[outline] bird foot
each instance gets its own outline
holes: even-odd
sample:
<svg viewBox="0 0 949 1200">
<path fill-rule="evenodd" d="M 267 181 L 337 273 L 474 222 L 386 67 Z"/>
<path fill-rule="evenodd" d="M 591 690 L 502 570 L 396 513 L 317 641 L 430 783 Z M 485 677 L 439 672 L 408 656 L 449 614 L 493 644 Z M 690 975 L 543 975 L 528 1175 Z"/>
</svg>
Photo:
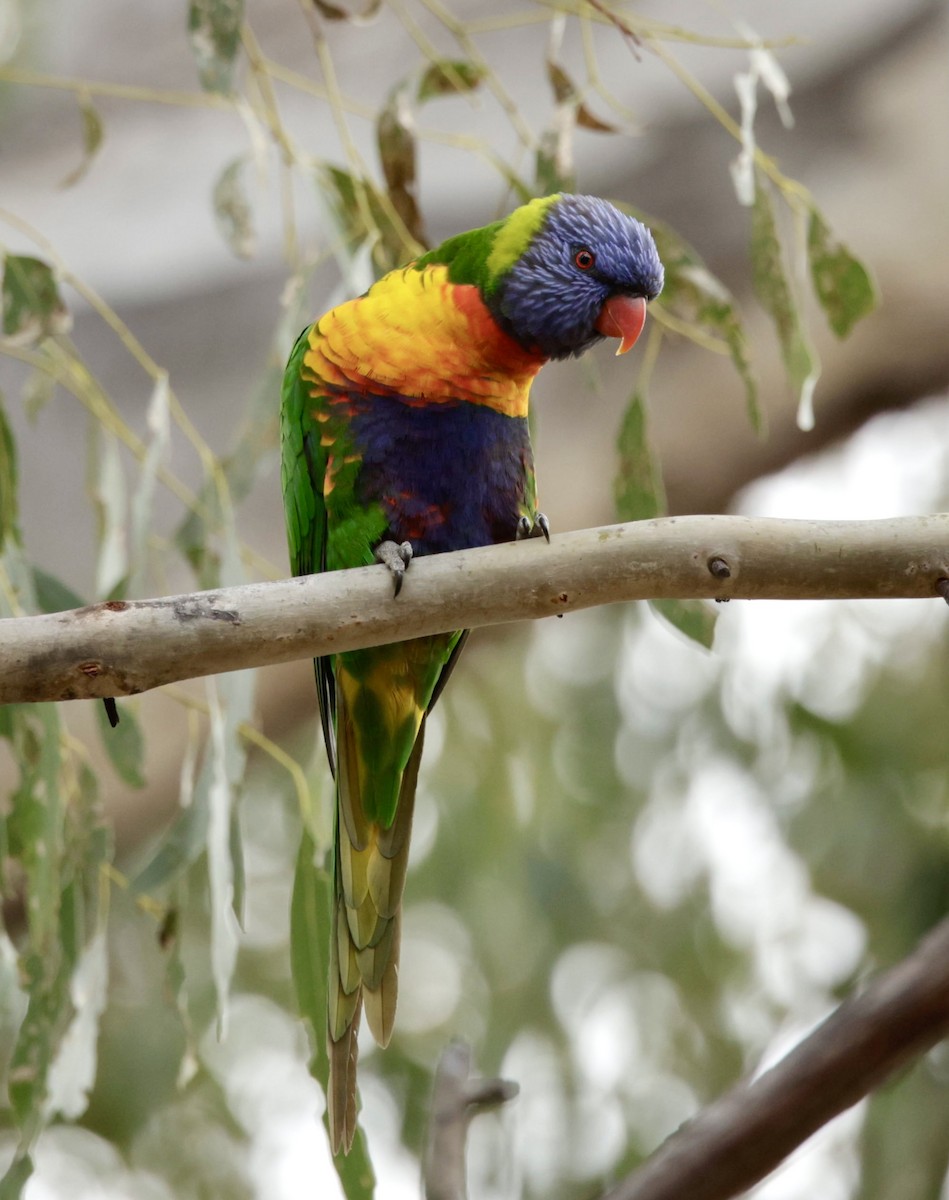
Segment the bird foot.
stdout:
<svg viewBox="0 0 949 1200">
<path fill-rule="evenodd" d="M 374 553 L 377 560 L 385 565 L 392 575 L 394 588 L 394 596 L 398 596 L 402 586 L 405 572 L 413 557 L 413 548 L 411 542 L 405 541 L 400 544 L 388 539 L 377 546 Z"/>
<path fill-rule="evenodd" d="M 541 511 L 534 515 L 533 520 L 525 515 L 520 517 L 517 525 L 516 540 L 523 540 L 529 538 L 543 536 L 548 543 L 550 542 L 550 528 L 548 518 Z"/>
</svg>

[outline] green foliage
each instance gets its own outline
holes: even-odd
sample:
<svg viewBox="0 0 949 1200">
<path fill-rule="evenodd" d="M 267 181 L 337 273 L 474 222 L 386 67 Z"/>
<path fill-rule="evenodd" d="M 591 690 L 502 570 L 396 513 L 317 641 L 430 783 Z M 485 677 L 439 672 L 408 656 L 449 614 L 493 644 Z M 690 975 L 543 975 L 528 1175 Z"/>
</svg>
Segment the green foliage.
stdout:
<svg viewBox="0 0 949 1200">
<path fill-rule="evenodd" d="M 244 259 L 252 259 L 256 252 L 256 240 L 251 209 L 244 186 L 243 175 L 245 163 L 243 158 L 237 158 L 223 169 L 213 189 L 212 202 L 217 223 L 222 235 L 237 257 Z"/>
<path fill-rule="evenodd" d="M 421 103 L 433 97 L 474 91 L 481 85 L 487 74 L 485 68 L 466 60 L 437 60 L 430 63 L 424 70 L 420 78 L 416 94 L 417 101 Z"/>
<path fill-rule="evenodd" d="M 54 334 L 66 332 L 70 328 L 71 321 L 52 270 L 48 264 L 35 257 L 9 254 L 4 258 L 2 288 L 2 322 L 4 339 L 18 345 L 34 343 Z"/>
<path fill-rule="evenodd" d="M 825 312 L 829 326 L 840 339 L 846 337 L 857 322 L 872 311 L 878 302 L 876 291 L 867 268 L 854 257 L 845 246 L 832 240 L 829 229 L 817 208 L 812 206 L 809 214 L 807 245 L 813 283 L 816 294 Z"/>
<path fill-rule="evenodd" d="M 201 83 L 206 90 L 226 94 L 232 90 L 235 64 L 239 47 L 244 10 L 244 0 L 190 0 L 188 15 L 188 32 Z"/>
<path fill-rule="evenodd" d="M 120 722 L 115 728 L 111 726 L 104 706 L 96 704 L 95 709 L 103 745 L 120 779 L 131 788 L 145 787 L 144 766 L 145 742 L 140 723 L 128 705 L 123 706 Z"/>
<path fill-rule="evenodd" d="M 420 245 L 427 245 L 416 195 L 416 163 L 415 142 L 407 88 L 401 87 L 395 89 L 377 119 L 376 132 L 380 161 L 389 199 L 407 234 Z"/>
<path fill-rule="evenodd" d="M 0 394 L 0 554 L 8 541 L 19 542 L 18 511 L 18 479 L 16 447 L 12 431 L 9 424 L 2 396 Z"/>
<path fill-rule="evenodd" d="M 800 394 L 810 386 L 818 368 L 803 328 L 800 314 L 786 273 L 768 185 L 759 176 L 752 215 L 751 238 L 752 279 L 759 300 L 774 322 L 787 374 L 795 392 Z"/>
<path fill-rule="evenodd" d="M 758 402 L 758 386 L 750 360 L 747 341 L 741 316 L 733 297 L 723 283 L 711 273 L 695 249 L 665 223 L 649 215 L 633 212 L 652 230 L 665 270 L 665 282 L 660 303 L 662 314 L 667 311 L 687 328 L 715 340 L 728 355 L 744 387 L 748 415 L 752 428 L 761 436 L 764 432 L 764 417 Z"/>
<path fill-rule="evenodd" d="M 104 134 L 104 126 L 101 116 L 88 94 L 81 92 L 77 97 L 82 127 L 83 156 L 76 168 L 68 174 L 62 182 L 62 187 L 71 187 L 79 183 L 89 170 L 102 145 Z"/>
<path fill-rule="evenodd" d="M 664 490 L 648 439 L 646 409 L 643 397 L 636 391 L 627 407 L 618 437 L 619 466 L 615 486 L 615 499 L 617 514 L 621 521 L 648 520 L 664 514 L 666 510 Z"/>
</svg>

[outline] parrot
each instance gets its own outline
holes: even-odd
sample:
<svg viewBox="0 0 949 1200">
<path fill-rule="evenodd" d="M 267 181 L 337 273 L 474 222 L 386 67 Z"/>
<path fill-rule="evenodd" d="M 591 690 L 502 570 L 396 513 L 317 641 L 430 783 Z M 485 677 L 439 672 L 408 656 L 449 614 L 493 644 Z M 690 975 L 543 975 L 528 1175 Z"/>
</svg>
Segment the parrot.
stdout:
<svg viewBox="0 0 949 1200">
<path fill-rule="evenodd" d="M 663 289 L 663 267 L 648 227 L 599 197 L 560 193 L 529 200 L 502 219 L 458 235 L 380 278 L 364 294 L 335 306 L 302 332 L 290 355 L 281 392 L 281 473 L 291 569 L 296 576 L 384 562 L 397 597 L 412 557 L 550 535 L 548 520 L 538 509 L 527 411 L 532 380 L 547 362 L 580 355 L 605 337 L 619 339 L 617 354 L 628 352 L 644 328 L 647 306 Z M 314 661 L 323 739 L 336 786 L 326 1035 L 328 1056 L 327 1117 L 333 1154 L 349 1152 L 356 1127 L 357 1034 L 363 1009 L 376 1042 L 387 1045 L 395 1019 L 402 906 L 414 802 L 427 716 L 440 696 L 468 635 L 462 630 L 325 656 Z"/>
</svg>

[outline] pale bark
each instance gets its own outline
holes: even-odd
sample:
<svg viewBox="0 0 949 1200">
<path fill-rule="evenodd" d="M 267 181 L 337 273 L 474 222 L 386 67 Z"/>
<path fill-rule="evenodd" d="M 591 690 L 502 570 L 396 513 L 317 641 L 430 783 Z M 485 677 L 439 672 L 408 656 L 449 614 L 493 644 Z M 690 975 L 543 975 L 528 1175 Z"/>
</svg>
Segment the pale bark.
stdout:
<svg viewBox="0 0 949 1200">
<path fill-rule="evenodd" d="M 817 522 L 718 516 L 678 517 L 556 535 L 548 546 L 541 538 L 414 560 L 399 597 L 393 598 L 391 579 L 383 566 L 155 599 L 105 602 L 65 613 L 0 620 L 0 703 L 127 695 L 191 677 L 277 663 L 434 633 L 565 613 L 592 606 L 647 598 L 788 599 L 901 597 L 939 597 L 949 576 L 949 514 L 864 522 Z"/>
</svg>

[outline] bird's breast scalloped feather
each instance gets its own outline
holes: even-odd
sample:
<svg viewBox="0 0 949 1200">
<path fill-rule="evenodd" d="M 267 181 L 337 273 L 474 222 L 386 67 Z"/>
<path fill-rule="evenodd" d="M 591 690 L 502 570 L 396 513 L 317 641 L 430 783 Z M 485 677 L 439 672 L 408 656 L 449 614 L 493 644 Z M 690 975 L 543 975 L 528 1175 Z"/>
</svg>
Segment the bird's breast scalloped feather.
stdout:
<svg viewBox="0 0 949 1200">
<path fill-rule="evenodd" d="M 527 351 L 499 327 L 474 285 L 451 283 L 445 265 L 432 265 L 417 269 L 411 265 L 386 274 L 363 295 L 331 309 L 311 327 L 302 361 L 303 379 L 315 390 L 325 386 L 336 391 L 397 395 L 407 402 L 426 405 L 454 401 L 479 403 L 507 416 L 526 417 L 530 384 L 546 359 L 540 353 Z"/>
</svg>

